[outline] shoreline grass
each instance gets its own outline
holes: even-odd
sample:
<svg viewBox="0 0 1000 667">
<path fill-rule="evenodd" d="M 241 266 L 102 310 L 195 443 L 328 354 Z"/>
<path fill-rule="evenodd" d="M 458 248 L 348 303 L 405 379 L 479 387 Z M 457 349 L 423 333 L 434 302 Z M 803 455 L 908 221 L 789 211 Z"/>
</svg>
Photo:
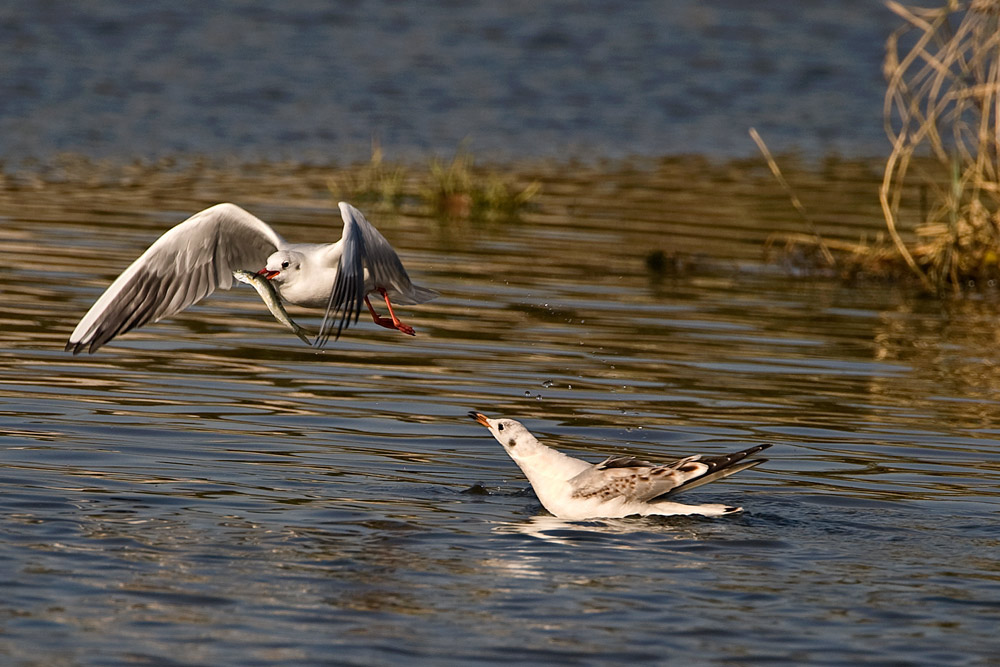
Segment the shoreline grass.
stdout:
<svg viewBox="0 0 1000 667">
<path fill-rule="evenodd" d="M 923 291 L 937 295 L 958 294 L 981 283 L 996 284 L 1000 277 L 1000 84 L 1000 0 L 950 1 L 938 8 L 908 6 L 889 0 L 886 6 L 902 18 L 904 24 L 887 38 L 883 70 L 887 83 L 883 114 L 891 149 L 884 168 L 878 195 L 888 237 L 875 242 L 837 243 L 831 247 L 815 229 L 806 210 L 788 184 L 760 136 L 753 129 L 749 130 L 772 172 L 810 229 L 808 234 L 787 234 L 773 240 L 773 246 L 784 240 L 785 252 L 803 254 L 803 249 L 813 245 L 825 263 L 847 278 L 863 273 L 871 276 L 897 279 L 907 272 L 916 279 Z M 914 230 L 909 240 L 903 238 L 903 228 Z"/>
<path fill-rule="evenodd" d="M 904 24 L 887 39 L 884 69 L 887 82 L 884 111 L 885 126 L 892 148 L 886 163 L 880 198 L 888 232 L 900 256 L 928 292 L 960 292 L 973 281 L 997 277 L 997 250 L 1000 239 L 1000 122 L 1000 21 L 1000 3 L 995 0 L 950 1 L 938 8 L 907 6 L 891 0 L 886 5 L 902 19 Z M 917 242 L 905 244 L 898 230 L 902 217 L 917 212 Z M 921 198 L 920 206 L 906 205 L 905 196 L 913 182 L 920 184 Z"/>
<path fill-rule="evenodd" d="M 428 161 L 425 168 L 411 167 L 400 164 L 387 164 L 379 144 L 374 142 L 370 162 L 342 171 L 328 179 L 328 187 L 334 198 L 344 198 L 385 211 L 398 211 L 406 204 L 424 206 L 437 216 L 452 219 L 516 219 L 540 191 L 541 186 L 537 179 L 521 186 L 513 174 L 477 168 L 472 154 L 463 143 L 449 161 L 434 156 Z"/>
</svg>

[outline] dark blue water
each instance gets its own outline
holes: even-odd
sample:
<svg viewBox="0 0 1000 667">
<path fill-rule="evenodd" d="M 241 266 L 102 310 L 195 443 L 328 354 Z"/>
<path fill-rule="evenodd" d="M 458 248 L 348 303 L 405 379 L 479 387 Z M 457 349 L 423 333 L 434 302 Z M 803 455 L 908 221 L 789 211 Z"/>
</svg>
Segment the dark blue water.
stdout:
<svg viewBox="0 0 1000 667">
<path fill-rule="evenodd" d="M 888 149 L 881 122 L 883 41 L 898 21 L 879 1 L 857 0 L 735 2 L 730 0 L 653 2 L 406 2 L 297 0 L 283 3 L 181 0 L 168 3 L 51 0 L 0 5 L 0 159 L 12 164 L 65 151 L 120 160 L 191 154 L 248 159 L 342 162 L 368 158 L 373 138 L 393 157 L 422 159 L 431 154 L 451 154 L 464 140 L 480 160 L 493 161 L 531 157 L 595 159 L 696 153 L 724 157 L 756 154 L 746 129 L 756 125 L 773 150 L 801 149 L 806 155 L 881 155 Z"/>
</svg>

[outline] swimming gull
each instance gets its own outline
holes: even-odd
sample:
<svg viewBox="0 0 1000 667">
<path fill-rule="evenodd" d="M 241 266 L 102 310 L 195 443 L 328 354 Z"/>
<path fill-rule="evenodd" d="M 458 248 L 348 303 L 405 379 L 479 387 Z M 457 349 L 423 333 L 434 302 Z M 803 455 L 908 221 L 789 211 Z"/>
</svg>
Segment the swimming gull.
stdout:
<svg viewBox="0 0 1000 667">
<path fill-rule="evenodd" d="M 693 455 L 665 465 L 657 465 L 629 456 L 612 456 L 595 465 L 566 455 L 541 443 L 520 423 L 511 419 L 491 419 L 478 412 L 468 412 L 469 416 L 489 430 L 527 477 L 539 500 L 550 513 L 562 519 L 579 520 L 602 518 L 618 518 L 636 515 L 690 515 L 717 516 L 742 511 L 742 508 L 719 504 L 685 505 L 669 500 L 677 494 L 763 463 L 767 459 L 747 459 L 771 445 L 758 445 L 729 455 L 709 457 Z"/>
</svg>

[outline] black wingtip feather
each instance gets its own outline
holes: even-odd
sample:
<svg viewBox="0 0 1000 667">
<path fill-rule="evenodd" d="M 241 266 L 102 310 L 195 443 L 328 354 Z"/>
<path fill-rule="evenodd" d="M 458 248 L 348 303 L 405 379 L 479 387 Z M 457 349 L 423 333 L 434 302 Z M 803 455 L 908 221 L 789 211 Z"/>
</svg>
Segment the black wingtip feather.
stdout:
<svg viewBox="0 0 1000 667">
<path fill-rule="evenodd" d="M 762 444 L 741 451 L 726 455 L 698 459 L 697 462 L 708 466 L 707 470 L 700 476 L 689 480 L 660 497 L 662 498 L 670 497 L 684 491 L 698 487 L 716 480 L 721 479 L 764 463 L 769 459 L 765 458 L 745 460 L 749 457 L 772 446 L 771 444 Z"/>
<path fill-rule="evenodd" d="M 365 254 L 364 240 L 362 235 L 351 231 L 345 225 L 345 232 L 351 240 L 345 246 L 356 243 L 359 247 L 349 260 L 347 254 L 342 255 L 338 271 L 314 346 L 320 348 L 326 345 L 332 334 L 337 341 L 345 330 L 358 321 L 365 296 L 364 287 L 364 268 L 362 260 Z M 352 265 L 348 266 L 348 261 L 352 261 Z"/>
<path fill-rule="evenodd" d="M 709 466 L 708 474 L 709 473 L 726 468 L 772 446 L 771 444 L 761 444 L 730 454 L 712 457 L 702 457 L 697 461 Z"/>
<path fill-rule="evenodd" d="M 106 318 L 91 336 L 89 340 L 72 343 L 67 343 L 66 350 L 78 354 L 85 349 L 89 354 L 93 354 L 101 347 L 116 337 L 148 323 L 152 319 L 158 300 L 165 294 L 171 294 L 170 290 L 164 288 L 163 279 L 157 276 L 144 285 L 132 284 L 123 292 L 120 303 L 115 310 L 110 311 Z M 125 317 L 121 316 L 127 305 L 140 304 Z M 110 326 L 114 321 L 118 321 L 118 326 Z"/>
<path fill-rule="evenodd" d="M 313 345 L 321 349 L 327 342 L 332 334 L 337 341 L 344 330 L 358 321 L 364 296 L 363 291 L 363 282 L 352 276 L 350 279 L 336 282 L 327 309 L 320 327 L 320 332 Z M 333 323 L 336 319 L 336 333 L 333 333 Z M 339 311 L 339 319 L 336 317 Z"/>
</svg>

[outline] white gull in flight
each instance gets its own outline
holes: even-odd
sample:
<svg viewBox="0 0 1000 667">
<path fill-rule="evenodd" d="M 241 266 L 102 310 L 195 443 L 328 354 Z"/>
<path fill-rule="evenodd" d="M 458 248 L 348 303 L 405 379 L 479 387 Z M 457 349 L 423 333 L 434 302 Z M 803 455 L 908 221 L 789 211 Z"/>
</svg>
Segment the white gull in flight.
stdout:
<svg viewBox="0 0 1000 667">
<path fill-rule="evenodd" d="M 521 423 L 511 419 L 491 419 L 478 412 L 469 412 L 469 416 L 487 428 L 525 474 L 543 507 L 556 517 L 568 520 L 581 520 L 601 518 L 619 518 L 636 515 L 692 515 L 715 516 L 740 512 L 742 508 L 716 504 L 688 505 L 672 502 L 671 498 L 679 492 L 691 489 L 763 463 L 766 459 L 747 459 L 771 445 L 759 445 L 729 455 L 709 457 L 690 456 L 668 464 L 657 465 L 628 456 L 612 456 L 600 463 L 594 464 L 568 456 L 540 443 Z"/>
<path fill-rule="evenodd" d="M 314 346 L 322 347 L 332 334 L 338 338 L 343 330 L 357 320 L 364 303 L 376 324 L 414 336 L 414 330 L 396 317 L 391 304 L 420 304 L 438 296 L 436 291 L 414 285 L 393 248 L 358 209 L 345 202 L 339 203 L 344 225 L 341 239 L 334 244 L 288 243 L 267 224 L 235 204 L 222 203 L 201 211 L 164 233 L 112 283 L 73 330 L 65 349 L 76 354 L 85 351 L 92 353 L 118 335 L 175 314 L 205 298 L 219 288 L 230 289 L 234 270 L 254 270 L 270 280 L 284 300 L 300 306 L 326 309 Z M 378 316 L 367 294 L 378 293 L 385 302 L 390 317 Z"/>
</svg>

